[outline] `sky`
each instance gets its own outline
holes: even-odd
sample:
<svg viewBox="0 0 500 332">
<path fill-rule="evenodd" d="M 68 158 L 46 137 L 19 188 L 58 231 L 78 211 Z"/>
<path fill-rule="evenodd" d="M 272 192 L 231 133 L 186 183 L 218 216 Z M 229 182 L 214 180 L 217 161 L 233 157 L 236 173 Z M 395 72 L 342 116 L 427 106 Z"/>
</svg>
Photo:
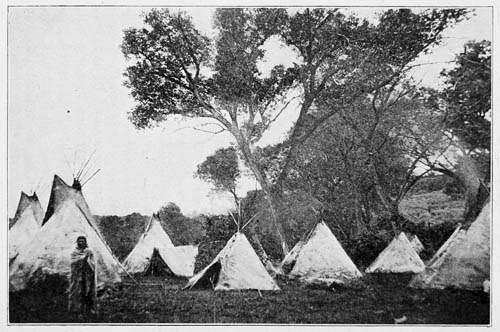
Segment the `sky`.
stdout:
<svg viewBox="0 0 500 332">
<path fill-rule="evenodd" d="M 82 189 L 94 215 L 124 215 L 134 212 L 150 214 L 169 202 L 175 202 L 186 215 L 201 213 L 223 213 L 233 204 L 230 196 L 214 193 L 209 185 L 193 177 L 197 165 L 219 148 L 227 146 L 233 141 L 227 133 L 215 135 L 191 129 L 202 123 L 198 120 L 171 119 L 157 128 L 141 131 L 135 129 L 126 116 L 135 104 L 127 88 L 123 86 L 123 73 L 127 64 L 120 50 L 124 28 L 142 26 L 141 13 L 151 9 L 144 7 L 38 7 L 8 9 L 8 213 L 13 217 L 21 190 L 28 192 L 36 187 L 43 206 L 47 204 L 53 177 L 55 173 L 71 184 L 73 173 L 94 153 L 88 167 L 91 171 L 101 169 Z M 444 33 L 443 44 L 433 50 L 432 54 L 418 59 L 418 63 L 434 63 L 419 67 L 412 74 L 422 84 L 439 87 L 439 71 L 452 65 L 446 63 L 463 50 L 463 44 L 469 40 L 491 39 L 491 9 L 477 8 L 474 16 Z M 276 41 L 266 44 L 267 54 L 260 68 L 264 73 L 278 63 L 288 64 L 295 60 L 293 52 Z M 297 114 L 294 109 L 290 109 L 263 138 L 260 145 L 281 141 Z M 211 34 L 211 18 L 214 8 L 184 8 L 192 17 L 197 28 L 207 34 Z M 238 188 L 241 195 L 257 187 L 255 180 L 246 176 Z M 372 20 L 381 9 L 372 8 L 348 8 Z"/>
</svg>

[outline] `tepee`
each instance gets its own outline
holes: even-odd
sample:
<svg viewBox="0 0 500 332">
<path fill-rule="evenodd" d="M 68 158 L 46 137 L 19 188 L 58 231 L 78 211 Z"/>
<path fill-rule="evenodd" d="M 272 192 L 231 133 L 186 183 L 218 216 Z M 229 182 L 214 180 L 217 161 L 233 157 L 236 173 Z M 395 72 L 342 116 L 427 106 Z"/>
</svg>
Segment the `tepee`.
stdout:
<svg viewBox="0 0 500 332">
<path fill-rule="evenodd" d="M 420 240 L 416 234 L 413 234 L 408 238 L 412 247 L 418 255 L 419 254 L 424 250 L 424 247 Z"/>
<path fill-rule="evenodd" d="M 398 236 L 393 239 L 389 244 L 379 255 L 375 260 L 366 270 L 367 273 L 419 273 L 423 271 L 425 267 L 425 265 L 413 248 L 405 233 L 401 232 Z"/>
<path fill-rule="evenodd" d="M 431 260 L 424 272 L 414 277 L 410 284 L 410 287 L 419 288 L 433 288 L 442 289 L 448 287 L 453 287 L 470 290 L 479 290 L 483 289 L 485 280 L 491 280 L 490 271 L 490 202 L 483 207 L 479 215 L 467 231 L 456 230 L 450 239 L 442 246 Z"/>
<path fill-rule="evenodd" d="M 161 225 L 157 217 L 154 214 L 150 219 L 144 233 L 142 235 L 137 244 L 123 262 L 125 269 L 130 273 L 156 274 L 165 272 L 180 276 L 189 277 L 193 276 L 195 260 L 198 253 L 198 246 L 182 246 L 174 247 L 173 243 Z"/>
<path fill-rule="evenodd" d="M 59 177 L 55 174 L 46 215 L 43 225 L 35 235 L 30 243 L 24 246 L 17 256 L 10 264 L 10 291 L 23 290 L 29 283 L 43 279 L 48 275 L 56 274 L 69 278 L 70 270 L 70 253 L 75 248 L 77 236 L 86 235 L 89 247 L 94 252 L 96 260 L 96 270 L 97 288 L 121 281 L 119 273 L 121 267 L 104 240 L 97 227 L 94 219 L 82 194 L 80 183 L 76 179 L 73 186 L 69 186 Z"/>
<path fill-rule="evenodd" d="M 9 231 L 9 236 L 8 240 L 9 246 L 9 262 L 16 257 L 20 249 L 25 245 L 31 241 L 38 230 L 40 226 L 38 222 L 34 212 L 32 206 L 27 206 L 18 217 L 15 223 Z"/>
<path fill-rule="evenodd" d="M 342 283 L 351 279 L 363 276 L 343 249 L 341 245 L 324 221 L 320 221 L 315 227 L 308 237 L 298 253 L 295 265 L 289 274 L 290 277 L 296 277 L 306 282 Z"/>
<path fill-rule="evenodd" d="M 44 215 L 44 211 L 40 203 L 35 191 L 31 196 L 22 191 L 18 205 L 12 222 L 9 226 L 11 229 L 17 221 L 21 216 L 22 214 L 28 207 L 31 208 L 36 222 L 37 222 L 38 226 L 42 225 Z"/>
<path fill-rule="evenodd" d="M 243 233 L 237 232 L 231 238 L 211 263 L 201 271 L 189 280 L 184 289 L 199 288 L 212 288 L 215 290 L 238 290 L 247 289 L 270 290 L 279 290 L 279 288 L 273 279 L 268 273 L 246 237 Z"/>
</svg>

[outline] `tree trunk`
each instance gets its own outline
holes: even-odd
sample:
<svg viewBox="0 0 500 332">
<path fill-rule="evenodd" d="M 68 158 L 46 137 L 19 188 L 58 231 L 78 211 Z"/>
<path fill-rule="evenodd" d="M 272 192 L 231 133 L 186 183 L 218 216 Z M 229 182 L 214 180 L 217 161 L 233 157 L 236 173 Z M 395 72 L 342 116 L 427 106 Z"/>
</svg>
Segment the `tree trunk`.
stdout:
<svg viewBox="0 0 500 332">
<path fill-rule="evenodd" d="M 391 225 L 394 235 L 397 236 L 400 230 L 400 223 L 401 217 L 399 211 L 399 201 L 394 201 L 389 198 L 385 193 L 382 188 L 379 184 L 375 185 L 376 192 L 385 208 L 390 214 L 390 219 Z"/>
<path fill-rule="evenodd" d="M 279 202 L 279 197 L 275 197 L 272 192 L 271 185 L 267 179 L 265 174 L 256 160 L 249 146 L 248 142 L 237 129 L 233 134 L 237 141 L 238 145 L 243 157 L 249 166 L 255 176 L 263 191 L 270 208 L 272 220 L 278 237 L 282 247 L 283 256 L 288 255 L 288 248 L 279 216 L 278 212 Z"/>
<path fill-rule="evenodd" d="M 467 187 L 465 197 L 466 197 L 465 202 L 464 216 L 463 216 L 465 224 L 472 223 L 480 213 L 485 202 L 489 196 L 489 192 L 485 186 L 479 183 L 477 187 Z"/>
<path fill-rule="evenodd" d="M 459 170 L 455 172 L 443 167 L 434 167 L 432 169 L 456 180 L 465 192 L 465 204 L 463 216 L 465 224 L 473 222 L 479 213 L 480 213 L 485 201 L 490 196 L 488 189 L 481 183 L 480 179 L 472 175 L 467 169 L 463 170 L 459 167 Z"/>
</svg>

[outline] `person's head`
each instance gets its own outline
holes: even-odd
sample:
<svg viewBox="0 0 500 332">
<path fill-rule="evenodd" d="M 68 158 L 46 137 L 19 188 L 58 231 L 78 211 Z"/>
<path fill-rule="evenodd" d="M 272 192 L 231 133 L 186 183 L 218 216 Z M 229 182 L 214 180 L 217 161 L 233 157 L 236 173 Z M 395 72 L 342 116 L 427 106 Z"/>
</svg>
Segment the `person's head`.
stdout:
<svg viewBox="0 0 500 332">
<path fill-rule="evenodd" d="M 83 249 L 87 248 L 87 241 L 85 236 L 79 236 L 77 239 L 77 247 L 81 249 Z"/>
</svg>

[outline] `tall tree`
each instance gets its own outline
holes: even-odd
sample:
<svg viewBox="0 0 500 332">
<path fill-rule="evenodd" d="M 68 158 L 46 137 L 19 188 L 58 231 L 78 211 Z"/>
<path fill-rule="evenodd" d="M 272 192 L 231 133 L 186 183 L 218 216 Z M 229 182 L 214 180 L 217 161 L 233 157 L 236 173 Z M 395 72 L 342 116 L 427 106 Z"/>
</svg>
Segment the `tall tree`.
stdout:
<svg viewBox="0 0 500 332">
<path fill-rule="evenodd" d="M 237 151 L 234 147 L 229 147 L 227 148 L 219 148 L 214 154 L 207 157 L 205 161 L 198 165 L 195 175 L 201 179 L 212 184 L 217 192 L 229 192 L 233 197 L 233 198 L 237 207 L 239 203 L 239 198 L 236 192 L 237 181 L 240 174 Z"/>
<path fill-rule="evenodd" d="M 431 170 L 440 172 L 457 180 L 461 185 L 465 193 L 466 199 L 464 219 L 469 222 L 473 221 L 481 209 L 485 199 L 490 195 L 486 186 L 489 181 L 490 171 L 490 157 L 491 123 L 489 117 L 491 113 L 491 42 L 487 41 L 476 42 L 470 41 L 464 45 L 464 51 L 456 56 L 454 69 L 448 70 L 443 70 L 441 75 L 445 80 L 445 86 L 443 91 L 437 91 L 430 94 L 434 100 L 433 108 L 440 111 L 443 115 L 441 130 L 444 145 L 453 147 L 456 155 L 455 160 L 443 160 L 427 163 Z"/>
<path fill-rule="evenodd" d="M 279 214 L 283 185 L 302 145 L 323 122 L 338 112 L 338 105 L 352 102 L 362 95 L 393 84 L 403 74 L 414 59 L 440 41 L 440 35 L 443 30 L 464 17 L 466 9 L 429 10 L 417 14 L 408 9 L 390 10 L 381 15 L 376 25 L 352 16 L 347 17 L 336 9 L 305 9 L 291 16 L 285 9 L 258 9 L 227 8 L 217 10 L 213 21 L 219 35 L 212 41 L 199 32 L 185 13 L 174 13 L 167 10 L 153 10 L 144 16 L 146 27 L 126 29 L 122 46 L 125 57 L 135 61 L 126 71 L 126 83 L 137 103 L 130 115 L 131 120 L 137 128 L 145 128 L 165 120 L 171 115 L 177 114 L 214 120 L 221 131 L 228 131 L 234 138 L 241 157 L 254 174 L 269 202 L 273 223 L 285 253 L 287 249 Z M 265 173 L 255 154 L 254 145 L 275 120 L 285 111 L 293 98 L 294 92 L 298 92 L 300 100 L 299 116 L 294 124 L 279 173 L 274 182 Z M 268 77 L 262 77 L 257 65 L 264 57 L 263 45 L 272 36 L 277 36 L 297 52 L 297 62 L 291 67 L 275 66 Z M 326 96 L 337 100 L 327 105 L 322 102 Z M 206 67 L 210 68 L 211 76 L 203 74 Z"/>
<path fill-rule="evenodd" d="M 455 61 L 456 67 L 450 70 L 444 70 L 441 74 L 445 81 L 445 87 L 442 93 L 443 98 L 446 103 L 446 110 L 448 117 L 446 124 L 449 130 L 465 144 L 468 150 L 490 150 L 491 124 L 487 117 L 491 110 L 491 41 L 472 42 L 472 41 L 465 44 L 463 52 L 457 55 Z"/>
</svg>

